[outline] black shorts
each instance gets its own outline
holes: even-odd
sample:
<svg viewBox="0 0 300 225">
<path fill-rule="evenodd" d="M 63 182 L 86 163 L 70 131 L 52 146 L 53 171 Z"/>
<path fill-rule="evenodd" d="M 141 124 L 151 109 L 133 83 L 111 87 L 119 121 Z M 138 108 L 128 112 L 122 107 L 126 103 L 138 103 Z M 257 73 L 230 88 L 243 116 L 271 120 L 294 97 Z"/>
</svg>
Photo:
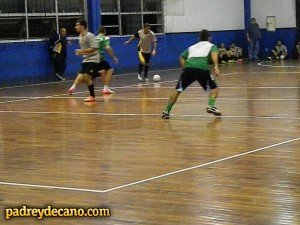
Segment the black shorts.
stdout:
<svg viewBox="0 0 300 225">
<path fill-rule="evenodd" d="M 101 61 L 99 64 L 99 71 L 104 70 L 106 71 L 111 69 L 111 68 L 110 64 L 106 61 Z"/>
<path fill-rule="evenodd" d="M 81 64 L 81 68 L 79 72 L 79 74 L 86 74 L 91 76 L 92 78 L 93 79 L 100 76 L 99 71 L 99 63 L 87 62 L 88 63 L 83 63 Z"/>
<path fill-rule="evenodd" d="M 138 55 L 140 60 L 141 60 L 140 57 L 143 57 L 144 61 L 145 59 L 146 64 L 150 64 L 151 57 L 151 53 L 145 53 L 140 51 L 140 48 L 138 48 Z"/>
<path fill-rule="evenodd" d="M 185 68 L 182 73 L 178 82 L 176 89 L 178 92 L 182 92 L 189 86 L 193 83 L 193 82 L 198 81 L 199 83 L 205 91 L 209 88 L 208 87 L 211 89 L 215 89 L 218 87 L 215 81 L 214 82 L 214 78 L 210 73 L 210 71 L 208 71 L 196 68 Z"/>
</svg>

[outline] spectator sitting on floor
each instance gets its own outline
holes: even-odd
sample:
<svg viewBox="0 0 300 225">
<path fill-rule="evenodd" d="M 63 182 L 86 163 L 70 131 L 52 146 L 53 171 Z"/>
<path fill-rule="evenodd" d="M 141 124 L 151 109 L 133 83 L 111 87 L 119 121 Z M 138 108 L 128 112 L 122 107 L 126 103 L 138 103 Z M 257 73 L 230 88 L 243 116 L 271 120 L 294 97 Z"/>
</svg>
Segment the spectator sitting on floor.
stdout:
<svg viewBox="0 0 300 225">
<path fill-rule="evenodd" d="M 243 61 L 242 57 L 242 53 L 243 49 L 239 47 L 236 46 L 235 42 L 233 42 L 230 46 L 229 50 L 228 50 L 230 57 L 229 63 L 230 62 L 241 62 Z"/>
<path fill-rule="evenodd" d="M 299 40 L 296 46 L 296 58 L 299 59 L 300 59 L 300 42 Z"/>
<path fill-rule="evenodd" d="M 270 57 L 268 57 L 268 59 L 273 60 L 280 60 L 278 59 L 284 60 L 287 56 L 287 49 L 285 45 L 284 46 L 280 40 L 279 40 L 276 45 L 274 51 L 273 49 Z"/>
<path fill-rule="evenodd" d="M 226 47 L 224 43 L 221 43 L 219 49 L 219 62 L 225 64 L 228 62 L 230 56 L 228 51 L 227 51 Z"/>
</svg>

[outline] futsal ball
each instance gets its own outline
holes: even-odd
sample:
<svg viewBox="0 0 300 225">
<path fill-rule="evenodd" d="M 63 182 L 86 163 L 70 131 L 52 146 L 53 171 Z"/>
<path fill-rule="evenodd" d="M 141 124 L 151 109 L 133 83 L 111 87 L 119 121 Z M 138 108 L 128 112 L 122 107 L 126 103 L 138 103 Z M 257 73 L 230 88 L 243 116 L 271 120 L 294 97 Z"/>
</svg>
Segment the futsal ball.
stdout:
<svg viewBox="0 0 300 225">
<path fill-rule="evenodd" d="M 153 78 L 154 83 L 155 82 L 159 82 L 161 79 L 160 75 L 154 75 Z"/>
<path fill-rule="evenodd" d="M 280 58 L 282 60 L 286 57 L 283 55 L 281 55 Z"/>
</svg>

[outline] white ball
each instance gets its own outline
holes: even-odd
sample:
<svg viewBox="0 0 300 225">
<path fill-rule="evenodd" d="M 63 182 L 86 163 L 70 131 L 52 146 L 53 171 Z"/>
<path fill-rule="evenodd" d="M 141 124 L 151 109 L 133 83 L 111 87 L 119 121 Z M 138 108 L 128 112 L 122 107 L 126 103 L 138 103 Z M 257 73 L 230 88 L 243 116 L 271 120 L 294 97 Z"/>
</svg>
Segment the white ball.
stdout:
<svg viewBox="0 0 300 225">
<path fill-rule="evenodd" d="M 159 82 L 161 79 L 160 75 L 154 75 L 153 78 L 154 83 L 155 82 Z"/>
<path fill-rule="evenodd" d="M 281 55 L 280 58 L 282 60 L 286 57 L 283 55 Z"/>
</svg>

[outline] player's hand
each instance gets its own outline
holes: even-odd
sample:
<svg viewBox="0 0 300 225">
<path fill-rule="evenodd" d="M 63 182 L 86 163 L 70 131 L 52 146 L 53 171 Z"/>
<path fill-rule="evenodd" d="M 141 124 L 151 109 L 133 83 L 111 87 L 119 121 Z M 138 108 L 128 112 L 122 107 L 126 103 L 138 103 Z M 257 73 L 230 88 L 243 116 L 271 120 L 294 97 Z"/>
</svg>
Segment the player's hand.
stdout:
<svg viewBox="0 0 300 225">
<path fill-rule="evenodd" d="M 214 68 L 214 72 L 213 72 L 216 77 L 220 76 L 220 70 L 218 66 L 215 66 Z"/>
<path fill-rule="evenodd" d="M 79 56 L 84 55 L 83 51 L 79 49 L 76 49 L 75 52 L 76 55 Z"/>
<path fill-rule="evenodd" d="M 118 64 L 118 58 L 116 57 L 114 57 L 113 60 L 115 64 Z"/>
<path fill-rule="evenodd" d="M 248 40 L 246 41 L 251 42 L 251 39 L 249 38 L 246 39 Z"/>
<path fill-rule="evenodd" d="M 131 41 L 126 41 L 125 40 L 124 45 L 128 45 L 130 42 Z"/>
<path fill-rule="evenodd" d="M 156 50 L 153 50 L 151 54 L 153 56 L 157 55 L 156 54 Z"/>
</svg>

